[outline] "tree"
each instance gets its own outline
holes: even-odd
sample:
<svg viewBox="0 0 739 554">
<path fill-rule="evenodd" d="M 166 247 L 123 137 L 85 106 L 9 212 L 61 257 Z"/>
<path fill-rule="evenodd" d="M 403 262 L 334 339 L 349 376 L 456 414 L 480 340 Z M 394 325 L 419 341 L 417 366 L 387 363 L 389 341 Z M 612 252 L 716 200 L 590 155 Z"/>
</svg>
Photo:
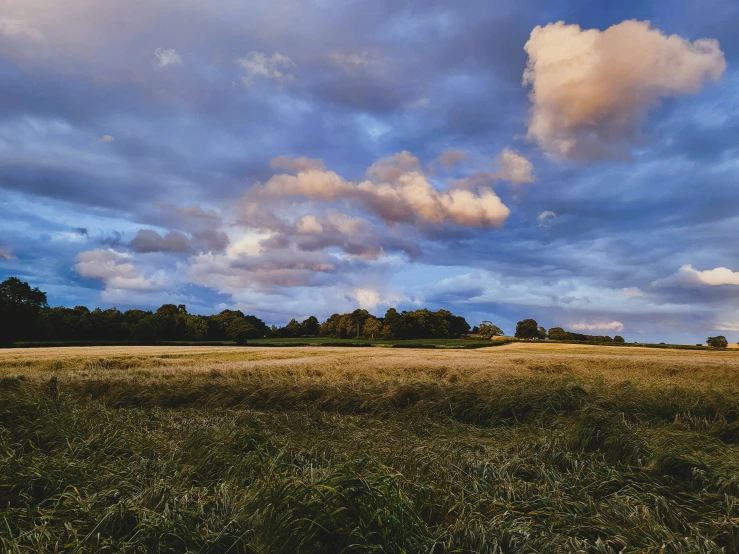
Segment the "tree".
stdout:
<svg viewBox="0 0 739 554">
<path fill-rule="evenodd" d="M 625 343 L 625 339 L 621 336 L 617 335 L 613 339 L 615 343 Z"/>
<path fill-rule="evenodd" d="M 547 331 L 544 327 L 540 326 L 538 328 L 537 334 L 537 338 L 543 340 L 547 338 Z"/>
<path fill-rule="evenodd" d="M 359 339 L 361 334 L 361 330 L 364 323 L 370 316 L 369 311 L 362 309 L 356 309 L 351 315 L 351 320 L 353 325 L 356 329 L 356 338 Z"/>
<path fill-rule="evenodd" d="M 559 327 L 549 328 L 548 337 L 550 340 L 554 340 L 563 341 L 568 340 L 568 334 L 563 328 Z"/>
<path fill-rule="evenodd" d="M 302 329 L 301 325 L 297 321 L 294 317 L 281 331 L 281 334 L 285 337 L 297 337 L 301 335 Z"/>
<path fill-rule="evenodd" d="M 208 327 L 206 318 L 200 316 L 187 314 L 185 317 L 185 339 L 192 341 L 198 341 L 203 340 L 207 337 Z"/>
<path fill-rule="evenodd" d="M 497 326 L 493 324 L 490 321 L 486 320 L 480 324 L 477 334 L 484 338 L 491 338 L 495 336 L 501 336 L 505 333 Z"/>
<path fill-rule="evenodd" d="M 405 322 L 403 316 L 397 312 L 396 308 L 389 308 L 386 312 L 384 319 L 385 327 L 387 327 L 386 337 L 390 339 L 400 339 L 404 338 L 406 330 Z"/>
<path fill-rule="evenodd" d="M 708 337 L 706 342 L 708 346 L 719 348 L 725 348 L 728 346 L 728 342 L 725 336 L 720 335 L 715 337 Z"/>
<path fill-rule="evenodd" d="M 248 339 L 260 337 L 260 331 L 255 328 L 248 322 L 244 319 L 239 320 L 233 320 L 228 329 L 226 335 L 226 339 L 236 342 L 237 345 L 245 345 Z"/>
<path fill-rule="evenodd" d="M 538 338 L 539 334 L 539 327 L 537 322 L 533 319 L 525 319 L 517 323 L 515 334 L 515 338 L 529 339 L 533 339 Z"/>
<path fill-rule="evenodd" d="M 169 330 L 169 322 L 166 316 L 158 314 L 150 314 L 141 319 L 132 327 L 131 331 L 134 339 L 138 342 L 144 344 L 151 344 L 159 341 L 166 340 Z"/>
<path fill-rule="evenodd" d="M 374 317 L 369 317 L 365 322 L 363 328 L 363 337 L 371 339 L 369 340 L 374 340 L 379 337 L 382 331 L 382 324 L 378 318 Z"/>
<path fill-rule="evenodd" d="M 319 324 L 318 319 L 314 316 L 310 316 L 302 322 L 301 327 L 302 335 L 307 336 L 317 336 L 319 333 Z"/>
<path fill-rule="evenodd" d="M 21 281 L 17 278 L 11 277 L 0 284 L 0 346 L 12 346 L 14 342 L 20 338 L 25 338 L 30 336 L 37 323 L 41 309 L 47 307 L 47 298 L 45 293 L 36 288 L 31 288 L 29 284 Z"/>
</svg>

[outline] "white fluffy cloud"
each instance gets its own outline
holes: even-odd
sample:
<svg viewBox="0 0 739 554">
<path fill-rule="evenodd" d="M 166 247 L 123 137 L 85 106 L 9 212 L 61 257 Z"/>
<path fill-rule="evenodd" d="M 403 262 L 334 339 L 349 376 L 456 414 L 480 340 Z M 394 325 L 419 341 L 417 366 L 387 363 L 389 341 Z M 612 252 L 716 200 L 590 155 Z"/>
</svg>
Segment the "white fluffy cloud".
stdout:
<svg viewBox="0 0 739 554">
<path fill-rule="evenodd" d="M 161 68 L 172 65 L 180 65 L 184 62 L 181 57 L 175 49 L 166 49 L 158 48 L 155 50 L 153 62 L 157 67 Z"/>
<path fill-rule="evenodd" d="M 258 78 L 273 80 L 281 84 L 285 84 L 294 81 L 294 76 L 289 72 L 297 66 L 294 61 L 287 56 L 279 53 L 273 53 L 270 57 L 262 52 L 253 51 L 249 53 L 244 57 L 236 59 L 236 63 L 243 69 L 245 73 L 242 78 L 243 83 L 248 87 Z"/>
<path fill-rule="evenodd" d="M 348 181 L 336 173 L 322 169 L 296 167 L 297 175 L 281 174 L 274 176 L 264 184 L 256 186 L 248 193 L 246 199 L 252 202 L 287 197 L 300 197 L 313 201 L 334 202 L 341 200 L 354 204 L 357 208 L 379 217 L 389 223 L 406 223 L 420 225 L 439 225 L 447 223 L 471 227 L 500 227 L 511 213 L 490 187 L 481 187 L 477 192 L 461 189 L 438 191 L 421 171 L 419 161 L 408 152 L 402 152 L 392 157 L 378 160 L 367 171 L 367 179 L 360 182 Z"/>
<path fill-rule="evenodd" d="M 576 331 L 589 331 L 600 330 L 621 332 L 624 328 L 623 322 L 615 321 L 609 322 L 580 322 L 569 325 L 569 329 Z"/>
<path fill-rule="evenodd" d="M 739 273 L 724 267 L 720 267 L 702 271 L 694 269 L 690 264 L 682 265 L 676 273 L 666 278 L 653 281 L 651 285 L 656 287 L 663 286 L 696 285 L 716 286 L 727 285 L 739 285 Z"/>
<path fill-rule="evenodd" d="M 698 93 L 706 81 L 717 81 L 725 70 L 726 62 L 717 40 L 701 39 L 692 43 L 676 35 L 666 35 L 650 26 L 650 22 L 628 20 L 602 31 L 595 29 L 582 30 L 578 25 L 567 25 L 562 21 L 534 28 L 524 48 L 529 57 L 522 83 L 531 86 L 530 98 L 533 106 L 527 135 L 535 140 L 550 157 L 583 160 L 625 156 L 639 135 L 639 129 L 647 111 L 663 98 Z"/>
<path fill-rule="evenodd" d="M 102 280 L 108 290 L 128 290 L 149 291 L 156 290 L 160 288 L 155 279 L 143 276 L 135 264 L 131 255 L 110 249 L 104 250 L 98 249 L 80 253 L 77 258 L 76 270 L 82 277 L 95 278 Z"/>
</svg>

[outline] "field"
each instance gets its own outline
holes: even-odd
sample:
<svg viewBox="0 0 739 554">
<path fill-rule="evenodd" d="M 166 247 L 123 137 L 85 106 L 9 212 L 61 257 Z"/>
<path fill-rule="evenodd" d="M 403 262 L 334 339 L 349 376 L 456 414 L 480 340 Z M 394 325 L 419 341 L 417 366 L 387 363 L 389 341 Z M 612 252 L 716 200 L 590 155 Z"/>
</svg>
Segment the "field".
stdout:
<svg viewBox="0 0 739 554">
<path fill-rule="evenodd" d="M 282 552 L 698 553 L 739 552 L 739 351 L 704 351 L 516 343 L 480 349 L 173 347 L 115 347 L 0 350 L 0 552 Z"/>
</svg>

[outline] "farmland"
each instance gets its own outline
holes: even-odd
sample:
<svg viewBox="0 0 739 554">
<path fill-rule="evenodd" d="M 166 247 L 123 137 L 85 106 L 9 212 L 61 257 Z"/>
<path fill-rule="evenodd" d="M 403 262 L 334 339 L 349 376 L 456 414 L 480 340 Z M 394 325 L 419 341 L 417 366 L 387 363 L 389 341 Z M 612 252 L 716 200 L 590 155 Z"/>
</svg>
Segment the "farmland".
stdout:
<svg viewBox="0 0 739 554">
<path fill-rule="evenodd" d="M 739 541 L 739 352 L 518 343 L 480 349 L 173 347 L 44 348 L 0 350 L 0 549 L 9 552 L 563 552 L 673 552 L 684 553 L 737 552 Z"/>
</svg>

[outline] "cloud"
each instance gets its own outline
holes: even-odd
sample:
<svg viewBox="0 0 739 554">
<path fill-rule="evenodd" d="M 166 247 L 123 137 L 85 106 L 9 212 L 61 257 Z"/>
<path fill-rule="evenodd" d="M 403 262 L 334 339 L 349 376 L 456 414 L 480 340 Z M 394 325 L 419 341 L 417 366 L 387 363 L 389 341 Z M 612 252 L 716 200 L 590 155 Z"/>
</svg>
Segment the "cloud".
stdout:
<svg viewBox="0 0 739 554">
<path fill-rule="evenodd" d="M 467 155 L 466 152 L 459 150 L 449 150 L 444 152 L 438 157 L 436 161 L 441 165 L 447 168 L 451 167 L 454 165 L 467 159 Z"/>
<path fill-rule="evenodd" d="M 113 136 L 106 134 L 107 135 L 103 135 L 99 140 L 99 142 L 104 143 L 111 143 L 115 141 L 115 139 Z"/>
<path fill-rule="evenodd" d="M 618 321 L 613 321 L 609 322 L 581 322 L 570 325 L 569 328 L 574 331 L 589 331 L 598 330 L 615 331 L 619 332 L 624 330 L 624 324 Z"/>
<path fill-rule="evenodd" d="M 328 56 L 331 63 L 341 68 L 348 73 L 353 74 L 361 70 L 377 72 L 384 70 L 385 63 L 379 55 L 367 52 L 361 53 L 344 53 L 336 51 L 331 51 Z"/>
<path fill-rule="evenodd" d="M 548 210 L 540 213 L 537 217 L 537 223 L 539 227 L 550 227 L 555 218 L 559 215 L 554 212 Z"/>
<path fill-rule="evenodd" d="M 500 180 L 509 181 L 515 184 L 519 184 L 530 183 L 534 181 L 533 170 L 533 166 L 531 162 L 523 156 L 509 148 L 505 148 L 500 155 L 497 156 L 495 160 L 497 168 L 497 172 L 495 176 Z"/>
<path fill-rule="evenodd" d="M 9 260 L 7 261 L 15 260 L 16 258 L 10 250 L 1 246 L 0 247 L 0 259 Z"/>
<path fill-rule="evenodd" d="M 682 265 L 676 273 L 666 278 L 656 280 L 652 282 L 652 286 L 656 287 L 690 285 L 703 285 L 710 286 L 733 285 L 739 285 L 739 273 L 724 267 L 719 267 L 709 270 L 700 271 L 693 268 L 690 264 Z"/>
<path fill-rule="evenodd" d="M 739 322 L 724 321 L 724 322 L 715 323 L 711 328 L 715 330 L 726 331 L 739 331 Z"/>
<path fill-rule="evenodd" d="M 170 231 L 163 236 L 152 230 L 140 230 L 131 242 L 130 246 L 135 252 L 140 253 L 162 252 L 179 253 L 189 252 L 191 250 L 190 239 L 184 234 L 177 231 Z"/>
<path fill-rule="evenodd" d="M 476 192 L 456 188 L 445 192 L 435 189 L 422 173 L 417 159 L 409 153 L 404 151 L 394 156 L 377 160 L 367 171 L 367 180 L 356 182 L 348 181 L 333 171 L 310 169 L 298 172 L 296 176 L 284 174 L 275 175 L 264 184 L 253 187 L 245 198 L 253 202 L 269 198 L 300 197 L 314 201 L 334 202 L 344 200 L 388 223 L 402 222 L 420 226 L 450 224 L 467 227 L 501 227 L 511 212 L 490 188 L 485 187 Z"/>
<path fill-rule="evenodd" d="M 35 41 L 41 42 L 44 41 L 44 36 L 39 30 L 29 25 L 27 21 L 20 19 L 5 17 L 0 17 L 0 36 L 4 36 L 10 38 L 29 38 Z"/>
<path fill-rule="evenodd" d="M 333 210 L 317 215 L 310 214 L 300 217 L 294 224 L 278 219 L 268 219 L 258 227 L 271 232 L 270 236 L 259 242 L 260 246 L 265 250 L 296 248 L 301 251 L 312 252 L 337 248 L 349 257 L 367 260 L 375 260 L 388 256 L 390 252 L 403 252 L 412 260 L 419 256 L 419 249 L 415 241 L 398 230 L 380 227 L 365 219 L 347 215 Z M 251 226 L 257 226 L 252 219 Z"/>
<path fill-rule="evenodd" d="M 175 253 L 217 252 L 225 249 L 229 244 L 229 239 L 224 233 L 210 229 L 193 232 L 191 238 L 179 231 L 170 231 L 163 235 L 153 230 L 143 229 L 138 232 L 129 245 L 134 252 L 141 253 L 150 253 L 154 252 Z"/>
<path fill-rule="evenodd" d="M 130 255 L 110 249 L 106 250 L 97 249 L 80 253 L 77 257 L 77 263 L 74 268 L 80 276 L 102 280 L 107 289 L 149 291 L 161 288 L 153 279 L 140 275 L 138 268 L 134 264 Z"/>
<path fill-rule="evenodd" d="M 175 49 L 167 49 L 157 48 L 154 53 L 155 57 L 152 60 L 156 67 L 163 68 L 172 65 L 182 65 L 183 61 L 181 57 Z"/>
<path fill-rule="evenodd" d="M 727 66 L 717 40 L 701 39 L 692 43 L 676 35 L 667 36 L 644 21 L 628 20 L 601 31 L 595 29 L 583 30 L 577 25 L 567 25 L 562 21 L 534 28 L 524 48 L 528 55 L 528 64 L 523 76 L 523 85 L 531 85 L 530 97 L 532 104 L 528 133 L 550 157 L 578 160 L 606 159 L 628 155 L 631 147 L 638 139 L 641 124 L 648 110 L 656 105 L 660 99 L 698 93 L 706 81 L 718 81 Z"/>
<path fill-rule="evenodd" d="M 287 56 L 279 53 L 274 53 L 268 57 L 265 53 L 253 51 L 249 53 L 244 57 L 236 59 L 236 63 L 246 72 L 242 79 L 244 85 L 249 86 L 258 78 L 273 80 L 281 84 L 285 84 L 294 81 L 294 77 L 289 71 L 296 67 L 295 62 Z"/>
<path fill-rule="evenodd" d="M 318 159 L 309 159 L 305 157 L 293 158 L 284 155 L 273 158 L 270 162 L 270 166 L 274 169 L 280 169 L 292 172 L 296 172 L 312 170 L 324 170 L 325 167 L 322 161 Z"/>
<path fill-rule="evenodd" d="M 410 298 L 404 295 L 393 292 L 385 292 L 369 288 L 363 288 L 359 287 L 353 289 L 347 296 L 362 309 L 374 311 L 380 306 L 395 307 L 402 302 L 409 302 Z"/>
<path fill-rule="evenodd" d="M 636 287 L 625 288 L 621 289 L 621 293 L 625 296 L 629 298 L 639 298 L 647 296 L 645 292 L 640 289 Z"/>
</svg>

